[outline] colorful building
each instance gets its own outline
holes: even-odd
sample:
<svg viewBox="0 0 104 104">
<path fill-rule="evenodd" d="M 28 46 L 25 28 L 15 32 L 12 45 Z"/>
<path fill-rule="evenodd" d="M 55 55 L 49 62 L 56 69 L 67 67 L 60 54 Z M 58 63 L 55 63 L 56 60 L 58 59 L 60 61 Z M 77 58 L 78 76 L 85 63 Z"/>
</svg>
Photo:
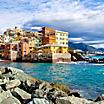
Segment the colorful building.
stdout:
<svg viewBox="0 0 104 104">
<path fill-rule="evenodd" d="M 42 38 L 42 45 L 48 44 L 52 44 L 56 42 L 55 35 L 55 30 L 51 28 L 45 27 L 43 27 L 42 30 L 43 37 Z"/>
<path fill-rule="evenodd" d="M 61 31 L 55 30 L 51 28 L 45 27 L 43 27 L 41 31 L 36 32 L 26 31 L 21 30 L 23 29 L 18 29 L 16 26 L 15 28 L 11 30 L 9 29 L 5 32 L 3 37 L 4 41 L 3 42 L 5 43 L 4 56 L 7 59 L 9 59 L 13 61 L 17 60 L 20 61 L 41 61 L 46 62 L 44 61 L 53 62 L 70 62 L 71 60 L 71 56 L 68 49 L 68 32 Z"/>
<path fill-rule="evenodd" d="M 3 38 L 3 42 L 6 43 L 8 43 L 10 41 L 10 37 L 8 33 L 9 32 L 4 32 Z"/>
<path fill-rule="evenodd" d="M 23 38 L 19 44 L 18 51 L 18 60 L 23 60 L 23 61 L 27 60 L 27 57 L 30 52 L 29 43 L 28 38 Z"/>
<path fill-rule="evenodd" d="M 4 54 L 5 59 L 8 59 L 12 61 L 16 61 L 17 57 L 17 53 L 18 53 L 17 49 L 18 45 L 17 43 L 10 43 L 5 45 Z"/>
<path fill-rule="evenodd" d="M 53 43 L 59 44 L 59 45 L 68 47 L 68 32 L 61 31 L 55 30 L 51 28 L 43 27 L 42 30 L 43 36 L 42 41 L 42 45 L 49 44 L 55 44 Z"/>
<path fill-rule="evenodd" d="M 60 31 L 56 30 L 55 33 L 56 39 L 56 43 L 62 46 L 64 46 L 68 47 L 68 32 Z"/>
<path fill-rule="evenodd" d="M 71 55 L 72 54 L 68 53 L 68 47 L 59 45 L 60 44 L 47 44 L 42 46 L 41 45 L 38 49 L 38 51 L 41 50 L 42 51 L 42 55 L 41 56 L 43 59 L 43 61 L 47 60 L 51 61 L 50 60 L 54 63 L 62 61 L 60 62 L 70 62 L 71 60 Z"/>
</svg>

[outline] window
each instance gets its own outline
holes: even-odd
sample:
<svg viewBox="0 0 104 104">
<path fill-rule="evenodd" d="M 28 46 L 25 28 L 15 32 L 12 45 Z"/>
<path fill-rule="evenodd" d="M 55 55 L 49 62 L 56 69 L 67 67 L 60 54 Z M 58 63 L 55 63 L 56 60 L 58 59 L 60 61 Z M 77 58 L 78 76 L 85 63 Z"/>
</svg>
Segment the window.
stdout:
<svg viewBox="0 0 104 104">
<path fill-rule="evenodd" d="M 26 55 L 23 56 L 26 57 Z"/>
<path fill-rule="evenodd" d="M 61 53 L 61 51 L 58 52 Z"/>
</svg>

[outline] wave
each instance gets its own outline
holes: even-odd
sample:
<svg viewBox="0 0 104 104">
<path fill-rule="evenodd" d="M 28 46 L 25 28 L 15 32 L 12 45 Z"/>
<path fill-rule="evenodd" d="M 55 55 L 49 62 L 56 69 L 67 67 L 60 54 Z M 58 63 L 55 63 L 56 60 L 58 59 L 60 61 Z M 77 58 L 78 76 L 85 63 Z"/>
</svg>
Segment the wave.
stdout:
<svg viewBox="0 0 104 104">
<path fill-rule="evenodd" d="M 100 63 L 96 64 L 90 64 L 93 65 L 100 66 L 104 66 L 104 62 L 103 64 L 98 64 Z"/>
</svg>

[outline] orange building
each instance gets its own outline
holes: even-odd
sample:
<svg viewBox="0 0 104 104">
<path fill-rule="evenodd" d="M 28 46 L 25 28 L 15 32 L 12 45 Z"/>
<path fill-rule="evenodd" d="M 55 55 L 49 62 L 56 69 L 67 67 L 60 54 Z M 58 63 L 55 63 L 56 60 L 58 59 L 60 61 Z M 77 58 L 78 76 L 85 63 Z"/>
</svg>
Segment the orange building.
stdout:
<svg viewBox="0 0 104 104">
<path fill-rule="evenodd" d="M 27 57 L 30 52 L 29 46 L 28 39 L 25 38 L 19 43 L 18 54 L 19 59 L 23 60 L 27 60 Z"/>
<path fill-rule="evenodd" d="M 13 61 L 17 59 L 17 48 L 18 44 L 16 43 L 10 43 L 5 45 L 4 54 L 5 59 L 9 59 L 9 60 Z"/>
<path fill-rule="evenodd" d="M 48 44 L 52 44 L 56 42 L 55 35 L 55 30 L 51 28 L 45 27 L 43 27 L 42 30 L 43 37 L 42 38 L 42 45 Z"/>
</svg>

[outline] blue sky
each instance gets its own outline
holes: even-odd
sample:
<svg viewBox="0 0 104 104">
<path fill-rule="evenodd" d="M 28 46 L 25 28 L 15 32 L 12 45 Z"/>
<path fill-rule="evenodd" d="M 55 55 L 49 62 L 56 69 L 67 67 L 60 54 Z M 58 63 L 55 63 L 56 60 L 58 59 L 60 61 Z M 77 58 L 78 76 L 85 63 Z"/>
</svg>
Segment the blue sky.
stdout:
<svg viewBox="0 0 104 104">
<path fill-rule="evenodd" d="M 21 27 L 25 29 L 29 29 L 37 27 L 45 26 L 49 26 L 59 30 L 68 31 L 69 33 L 69 41 L 78 42 L 83 42 L 91 45 L 97 47 L 104 47 L 104 0 L 0 0 L 0 33 L 1 33 L 7 28 L 17 26 Z"/>
</svg>

